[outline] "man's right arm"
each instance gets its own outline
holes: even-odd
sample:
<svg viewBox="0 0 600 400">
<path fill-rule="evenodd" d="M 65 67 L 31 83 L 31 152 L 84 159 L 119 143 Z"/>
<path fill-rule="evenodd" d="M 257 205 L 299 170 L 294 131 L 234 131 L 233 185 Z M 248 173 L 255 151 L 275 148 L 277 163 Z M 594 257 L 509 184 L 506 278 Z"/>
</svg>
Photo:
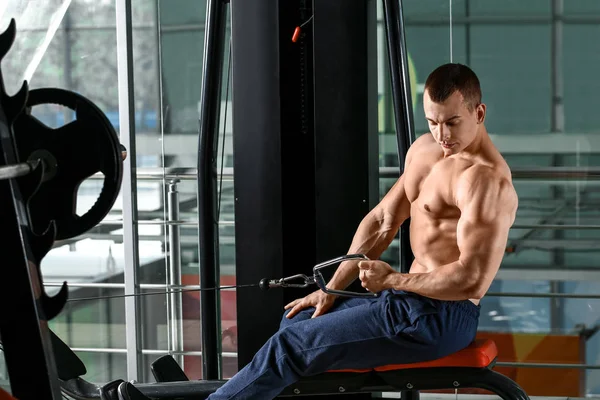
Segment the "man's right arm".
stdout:
<svg viewBox="0 0 600 400">
<path fill-rule="evenodd" d="M 378 259 L 387 248 L 394 238 L 403 222 L 409 218 L 411 205 L 405 191 L 406 172 L 397 181 L 380 202 L 363 219 L 359 225 L 351 243 L 348 254 L 363 254 L 373 260 Z M 287 304 L 284 308 L 289 311 L 286 318 L 291 318 L 301 310 L 312 306 L 316 309 L 312 317 L 316 317 L 326 312 L 331 307 L 337 296 L 325 293 L 319 289 L 303 298 L 297 299 Z M 348 287 L 359 275 L 358 259 L 341 263 L 327 285 L 329 289 L 342 290 Z M 424 134 L 412 144 L 406 156 L 405 169 L 407 171 L 416 148 L 431 138 Z"/>
<path fill-rule="evenodd" d="M 378 205 L 369 212 L 360 223 L 352 241 L 348 254 L 364 254 L 371 259 L 378 259 L 394 238 L 400 226 L 410 215 L 410 204 L 406 196 L 404 185 L 405 177 L 403 174 Z M 287 319 L 291 318 L 304 308 L 314 306 L 316 311 L 312 314 L 313 318 L 323 314 L 330 308 L 338 295 L 327 294 L 319 289 L 303 298 L 297 299 L 287 304 L 284 308 L 291 311 L 287 314 Z M 342 262 L 327 285 L 329 289 L 343 290 L 357 278 L 359 273 L 358 260 Z"/>
<path fill-rule="evenodd" d="M 348 254 L 365 254 L 369 259 L 377 260 L 393 240 L 403 222 L 410 217 L 410 205 L 405 190 L 405 173 L 396 182 L 376 207 L 371 210 L 361 221 L 353 238 Z M 342 262 L 327 285 L 331 289 L 343 290 L 357 278 L 359 273 L 358 264 L 359 260 Z"/>
</svg>

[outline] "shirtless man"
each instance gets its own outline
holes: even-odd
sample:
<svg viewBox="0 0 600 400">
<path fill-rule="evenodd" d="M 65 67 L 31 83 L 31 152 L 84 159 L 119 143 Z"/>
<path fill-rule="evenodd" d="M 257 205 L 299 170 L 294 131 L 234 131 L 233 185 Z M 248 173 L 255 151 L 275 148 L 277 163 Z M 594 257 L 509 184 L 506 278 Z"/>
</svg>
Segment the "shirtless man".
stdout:
<svg viewBox="0 0 600 400">
<path fill-rule="evenodd" d="M 286 387 L 302 377 L 338 369 L 369 368 L 389 364 L 420 362 L 439 358 L 467 347 L 476 336 L 480 311 L 480 299 L 485 295 L 501 264 L 510 228 L 514 222 L 518 201 L 512 182 L 510 169 L 488 135 L 484 124 L 486 107 L 481 101 L 480 81 L 470 68 L 458 64 L 445 64 L 433 71 L 425 83 L 424 110 L 431 132 L 418 138 L 408 151 L 404 173 L 376 207 L 372 209 L 359 225 L 348 254 L 364 253 L 371 261 L 346 261 L 340 265 L 327 286 L 333 289 L 344 289 L 358 277 L 365 289 L 381 295 L 373 298 L 341 298 L 318 290 L 287 305 L 280 330 L 268 340 L 251 362 L 208 399 L 273 399 Z M 395 237 L 400 227 L 410 216 L 411 245 L 415 259 L 408 274 L 400 273 L 378 259 Z"/>
</svg>

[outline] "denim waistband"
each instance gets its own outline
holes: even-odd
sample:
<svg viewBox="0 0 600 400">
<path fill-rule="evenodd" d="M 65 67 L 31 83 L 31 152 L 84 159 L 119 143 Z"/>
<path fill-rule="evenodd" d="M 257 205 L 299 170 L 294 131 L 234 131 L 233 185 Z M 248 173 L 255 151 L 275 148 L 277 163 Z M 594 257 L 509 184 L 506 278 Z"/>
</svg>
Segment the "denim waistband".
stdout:
<svg viewBox="0 0 600 400">
<path fill-rule="evenodd" d="M 444 309 L 442 308 L 458 310 L 460 312 L 475 319 L 479 318 L 481 311 L 481 304 L 475 304 L 469 300 L 460 300 L 456 301 L 448 300 L 441 300 L 435 299 L 412 292 L 402 291 L 391 289 L 392 293 L 401 295 L 408 296 L 419 299 L 419 297 L 422 301 L 427 302 L 439 309 Z"/>
<path fill-rule="evenodd" d="M 444 307 L 446 307 L 460 310 L 460 312 L 475 318 L 479 318 L 481 311 L 481 304 L 475 304 L 469 300 L 462 300 L 460 301 L 440 301 L 440 304 Z"/>
</svg>

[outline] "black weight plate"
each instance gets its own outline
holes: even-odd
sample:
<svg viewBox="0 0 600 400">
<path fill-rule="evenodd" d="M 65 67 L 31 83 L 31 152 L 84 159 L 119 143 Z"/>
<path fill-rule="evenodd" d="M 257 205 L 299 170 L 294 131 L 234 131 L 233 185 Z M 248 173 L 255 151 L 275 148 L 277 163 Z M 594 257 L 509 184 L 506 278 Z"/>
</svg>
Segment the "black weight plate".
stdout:
<svg viewBox="0 0 600 400">
<path fill-rule="evenodd" d="M 35 158 L 43 158 L 46 173 L 44 181 L 28 203 L 28 210 L 34 232 L 39 233 L 43 232 L 51 221 L 56 221 L 56 240 L 62 240 L 78 236 L 88 231 L 104 219 L 112 208 L 119 194 L 122 180 L 123 170 L 121 148 L 117 134 L 107 117 L 95 104 L 83 96 L 68 90 L 52 88 L 30 90 L 27 103 L 28 111 L 22 114 L 16 119 L 14 129 L 20 161 Z M 55 129 L 48 127 L 31 114 L 31 107 L 44 104 L 54 104 L 61 105 L 75 111 L 76 117 L 74 121 Z M 78 188 L 83 181 L 100 171 L 104 176 L 103 185 L 97 201 L 87 212 L 80 216 L 76 214 Z"/>
</svg>

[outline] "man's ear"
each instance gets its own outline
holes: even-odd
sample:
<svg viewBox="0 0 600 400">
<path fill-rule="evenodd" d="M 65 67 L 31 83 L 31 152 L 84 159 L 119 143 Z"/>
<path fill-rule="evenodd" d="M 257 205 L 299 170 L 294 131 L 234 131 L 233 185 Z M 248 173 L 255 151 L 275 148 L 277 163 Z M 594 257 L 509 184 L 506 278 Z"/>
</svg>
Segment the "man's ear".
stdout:
<svg viewBox="0 0 600 400">
<path fill-rule="evenodd" d="M 477 122 L 479 124 L 483 123 L 485 119 L 486 113 L 486 105 L 482 103 L 478 105 L 475 111 L 476 112 Z"/>
</svg>

